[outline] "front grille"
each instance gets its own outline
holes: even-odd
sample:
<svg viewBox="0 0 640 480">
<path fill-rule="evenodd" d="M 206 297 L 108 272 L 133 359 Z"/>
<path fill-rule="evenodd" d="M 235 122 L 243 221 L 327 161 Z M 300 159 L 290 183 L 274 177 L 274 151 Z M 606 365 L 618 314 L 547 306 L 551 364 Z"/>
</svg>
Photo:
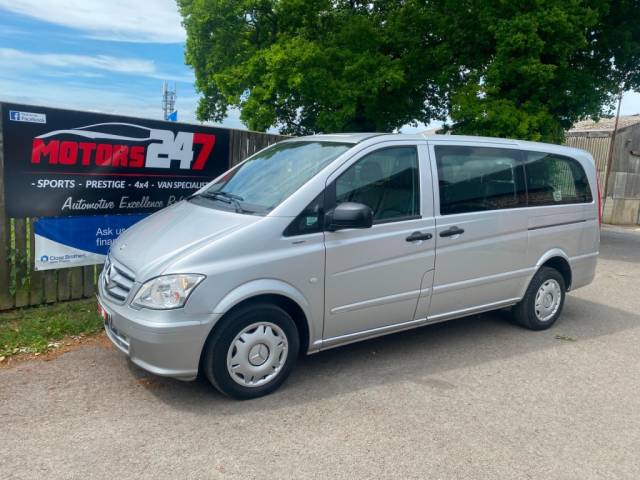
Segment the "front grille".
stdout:
<svg viewBox="0 0 640 480">
<path fill-rule="evenodd" d="M 107 295 L 116 301 L 123 303 L 127 299 L 135 281 L 135 277 L 133 273 L 123 265 L 108 257 L 104 267 L 102 278 L 103 282 L 103 289 Z"/>
</svg>

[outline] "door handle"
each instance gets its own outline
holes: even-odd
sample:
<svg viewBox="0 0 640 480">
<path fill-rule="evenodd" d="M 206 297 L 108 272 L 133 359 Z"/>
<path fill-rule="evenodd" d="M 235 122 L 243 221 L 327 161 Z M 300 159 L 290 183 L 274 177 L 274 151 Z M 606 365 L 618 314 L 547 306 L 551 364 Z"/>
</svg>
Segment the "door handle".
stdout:
<svg viewBox="0 0 640 480">
<path fill-rule="evenodd" d="M 440 237 L 449 237 L 459 235 L 464 233 L 464 229 L 455 226 L 441 232 L 439 233 Z"/>
<path fill-rule="evenodd" d="M 406 239 L 407 242 L 413 242 L 425 240 L 428 240 L 432 238 L 432 234 L 430 233 L 426 233 L 418 231 L 411 233 Z"/>
</svg>

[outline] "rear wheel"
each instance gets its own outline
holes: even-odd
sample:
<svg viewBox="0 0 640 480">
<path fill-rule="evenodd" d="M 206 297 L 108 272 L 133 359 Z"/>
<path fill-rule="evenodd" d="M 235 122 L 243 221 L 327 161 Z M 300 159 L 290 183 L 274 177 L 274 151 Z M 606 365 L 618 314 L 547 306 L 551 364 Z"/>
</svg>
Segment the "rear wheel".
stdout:
<svg viewBox="0 0 640 480">
<path fill-rule="evenodd" d="M 534 276 L 522 300 L 513 309 L 513 315 L 515 320 L 524 327 L 534 330 L 542 330 L 551 327 L 556 321 L 561 314 L 565 299 L 565 292 L 566 288 L 564 278 L 561 273 L 554 269 L 549 267 L 541 267 Z"/>
<path fill-rule="evenodd" d="M 202 368 L 207 379 L 222 393 L 238 399 L 251 399 L 271 393 L 283 383 L 293 368 L 299 353 L 299 338 L 295 323 L 288 313 L 276 305 L 265 303 L 244 306 L 224 318 L 208 341 L 203 359 Z"/>
</svg>

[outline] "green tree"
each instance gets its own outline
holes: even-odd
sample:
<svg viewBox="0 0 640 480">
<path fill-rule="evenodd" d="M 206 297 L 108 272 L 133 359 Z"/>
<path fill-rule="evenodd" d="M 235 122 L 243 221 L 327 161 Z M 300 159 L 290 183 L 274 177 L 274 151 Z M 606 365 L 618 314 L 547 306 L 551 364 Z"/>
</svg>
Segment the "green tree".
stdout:
<svg viewBox="0 0 640 480">
<path fill-rule="evenodd" d="M 474 0 L 467 2 L 449 0 L 438 4 L 438 8 L 443 15 L 457 7 L 457 14 L 447 17 L 448 28 L 460 35 L 456 53 L 465 72 L 461 80 L 451 88 L 451 114 L 453 132 L 560 142 L 565 132 L 575 121 L 588 116 L 598 117 L 608 113 L 614 96 L 623 84 L 627 88 L 637 88 L 640 83 L 640 3 L 636 0 L 597 0 L 591 1 L 569 0 L 508 1 L 494 0 Z M 462 2 L 467 8 L 459 9 Z"/>
<path fill-rule="evenodd" d="M 295 134 L 348 131 L 388 131 L 407 124 L 451 117 L 453 132 L 553 141 L 561 140 L 564 130 L 580 118 L 605 114 L 622 82 L 628 88 L 640 88 L 640 1 L 634 0 L 178 0 L 187 33 L 186 60 L 195 70 L 197 88 L 202 94 L 197 113 L 201 120 L 222 121 L 230 106 L 240 108 L 241 118 L 251 129 L 263 130 L 276 125 L 282 132 Z"/>
<path fill-rule="evenodd" d="M 448 53 L 439 40 L 427 34 L 436 28 L 426 4 L 420 1 L 390 1 L 362 2 L 343 0 L 178 0 L 187 33 L 186 61 L 195 69 L 197 88 L 202 94 L 197 113 L 199 119 L 221 121 L 231 105 L 240 108 L 242 121 L 252 129 L 261 130 L 277 125 L 283 133 L 300 134 L 318 132 L 360 131 L 388 131 L 408 123 L 425 122 L 446 116 L 446 101 L 441 88 L 451 68 Z"/>
</svg>

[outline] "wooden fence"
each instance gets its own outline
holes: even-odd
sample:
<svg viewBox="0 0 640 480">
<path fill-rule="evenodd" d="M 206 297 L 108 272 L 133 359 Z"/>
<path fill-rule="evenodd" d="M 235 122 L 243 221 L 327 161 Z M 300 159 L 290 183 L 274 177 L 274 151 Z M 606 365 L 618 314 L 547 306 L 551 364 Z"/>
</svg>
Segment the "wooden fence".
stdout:
<svg viewBox="0 0 640 480">
<path fill-rule="evenodd" d="M 566 145 L 577 148 L 589 151 L 592 155 L 596 164 L 597 176 L 600 188 L 601 194 L 604 194 L 604 184 L 611 140 L 611 132 L 579 132 L 569 131 L 566 136 Z"/>
<path fill-rule="evenodd" d="M 4 192 L 4 174 L 2 122 L 0 117 L 0 310 L 51 303 L 75 299 L 89 298 L 95 295 L 95 285 L 101 266 L 87 266 L 41 271 L 34 271 L 34 246 L 33 223 L 36 218 L 8 218 L 6 214 Z M 287 137 L 250 131 L 230 130 L 230 154 L 229 163 L 232 167 L 248 156 L 265 147 Z"/>
</svg>

